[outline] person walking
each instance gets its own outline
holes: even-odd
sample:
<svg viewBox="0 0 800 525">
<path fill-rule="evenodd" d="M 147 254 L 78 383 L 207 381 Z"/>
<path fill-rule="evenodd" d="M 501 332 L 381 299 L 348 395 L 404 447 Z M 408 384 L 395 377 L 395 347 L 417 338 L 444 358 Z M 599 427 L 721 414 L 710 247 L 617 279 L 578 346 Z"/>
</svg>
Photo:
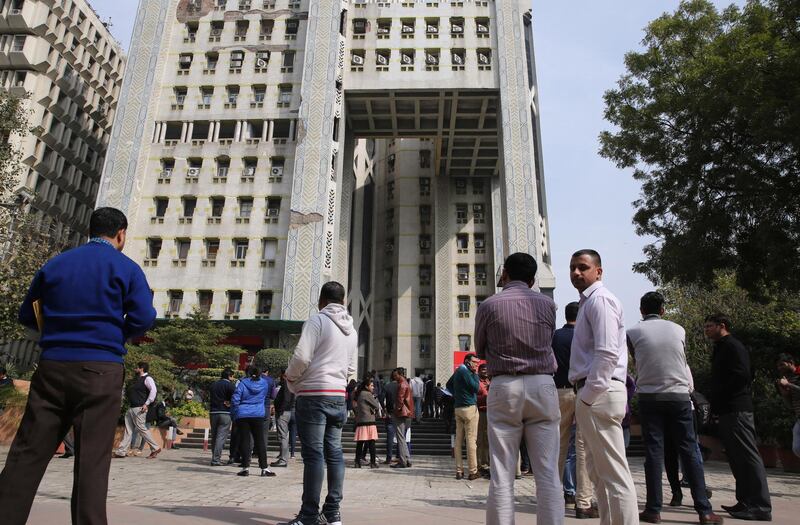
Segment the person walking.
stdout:
<svg viewBox="0 0 800 525">
<path fill-rule="evenodd" d="M 356 390 L 354 394 L 355 426 L 356 424 L 355 441 L 357 442 L 354 468 L 361 468 L 362 459 L 368 450 L 370 454 L 370 468 L 378 468 L 376 460 L 376 449 L 375 445 L 378 435 L 376 424 L 376 418 L 381 409 L 379 404 L 374 396 L 374 382 L 371 377 L 367 377 Z"/>
<path fill-rule="evenodd" d="M 596 488 L 600 521 L 627 525 L 639 523 L 639 516 L 636 491 L 626 457 L 622 427 L 627 401 L 626 380 L 628 357 L 624 324 L 624 314 L 621 302 L 602 284 L 603 269 L 599 252 L 587 249 L 575 252 L 570 259 L 570 280 L 580 294 L 580 305 L 571 348 L 569 380 L 577 388 L 576 421 L 586 449 L 587 471 Z"/>
<path fill-rule="evenodd" d="M 287 467 L 290 454 L 291 422 L 294 415 L 295 401 L 295 396 L 287 386 L 285 371 L 282 371 L 280 375 L 279 389 L 274 402 L 277 434 L 280 444 L 280 452 L 278 457 L 275 462 L 270 463 L 270 467 Z"/>
<path fill-rule="evenodd" d="M 433 375 L 429 375 L 425 381 L 423 395 L 423 417 L 435 418 L 435 412 L 434 405 L 435 399 L 435 393 L 436 383 L 434 382 Z"/>
<path fill-rule="evenodd" d="M 800 457 L 800 375 L 798 375 L 796 363 L 794 357 L 789 354 L 783 353 L 778 356 L 777 369 L 780 377 L 776 383 L 776 385 L 780 394 L 793 411 L 796 419 L 792 429 L 793 436 L 792 445 L 792 451 L 798 457 Z"/>
<path fill-rule="evenodd" d="M 145 362 L 138 362 L 134 370 L 135 377 L 127 390 L 127 398 L 130 406 L 125 415 L 125 433 L 119 445 L 114 454 L 115 458 L 126 458 L 132 442 L 134 428 L 140 437 L 150 446 L 151 452 L 147 459 L 155 459 L 161 450 L 150 434 L 149 430 L 146 426 L 148 407 L 154 403 L 157 392 L 157 388 L 154 380 L 149 374 L 149 364 Z"/>
<path fill-rule="evenodd" d="M 331 281 L 322 286 L 318 303 L 319 312 L 311 316 L 304 325 L 299 341 L 285 373 L 287 385 L 296 395 L 295 412 L 304 464 L 302 506 L 297 516 L 285 525 L 316 525 L 321 521 L 330 525 L 341 525 L 340 505 L 342 498 L 345 468 L 341 440 L 342 428 L 347 418 L 345 395 L 348 378 L 356 372 L 358 338 L 352 319 L 345 306 L 345 289 L 339 282 Z M 323 479 L 327 473 L 328 493 L 321 511 L 319 507 Z"/>
<path fill-rule="evenodd" d="M 425 382 L 423 374 L 419 373 L 417 377 L 412 378 L 409 383 L 412 391 L 412 395 L 415 409 L 415 422 L 420 422 L 423 416 L 422 407 L 424 394 Z"/>
<path fill-rule="evenodd" d="M 395 444 L 395 434 L 396 432 L 393 418 L 395 401 L 397 396 L 397 383 L 394 379 L 394 371 L 391 371 L 389 381 L 383 386 L 385 403 L 384 410 L 384 417 L 386 440 L 386 458 L 383 464 L 391 465 L 394 459 L 399 457 L 398 447 Z"/>
<path fill-rule="evenodd" d="M 231 368 L 226 368 L 222 371 L 220 379 L 212 384 L 210 390 L 210 417 L 212 444 L 212 453 L 211 466 L 222 466 L 221 458 L 225 444 L 229 437 L 231 426 L 231 415 L 232 397 L 236 389 L 232 380 L 233 374 Z M 231 451 L 230 458 L 234 456 Z M 233 449 L 231 445 L 229 452 Z"/>
<path fill-rule="evenodd" d="M 33 376 L 25 412 L 0 474 L 0 506 L 3 510 L 3 524 L 20 525 L 26 523 L 39 484 L 54 452 L 72 425 L 75 433 L 74 483 L 71 504 L 72 524 L 103 525 L 107 523 L 106 506 L 111 450 L 121 402 L 120 392 L 124 379 L 123 359 L 126 353 L 125 340 L 144 334 L 156 317 L 149 285 L 140 267 L 121 252 L 126 242 L 127 220 L 123 213 L 113 208 L 98 208 L 92 213 L 89 223 L 89 242 L 50 259 L 35 275 L 19 312 L 20 323 L 34 330 L 38 329 L 37 316 L 42 325 L 39 345 L 42 349 L 39 365 Z"/>
<path fill-rule="evenodd" d="M 479 358 L 485 359 L 492 381 L 487 404 L 490 450 L 491 478 L 487 502 L 486 521 L 487 525 L 511 525 L 515 523 L 514 485 L 521 440 L 525 440 L 527 447 L 533 454 L 529 455 L 530 467 L 535 479 L 538 522 L 559 525 L 564 519 L 561 477 L 558 472 L 560 417 L 558 395 L 553 376 L 558 367 L 552 348 L 555 327 L 556 307 L 552 299 L 531 289 L 535 283 L 537 263 L 531 255 L 517 252 L 506 257 L 498 284 L 502 291 L 486 299 L 477 309 L 475 323 L 475 347 Z"/>
<path fill-rule="evenodd" d="M 415 414 L 415 408 L 411 389 L 405 377 L 405 372 L 401 367 L 394 370 L 392 378 L 397 383 L 397 393 L 394 401 L 393 414 L 393 422 L 395 429 L 395 434 L 398 462 L 389 466 L 392 468 L 407 468 L 411 467 L 410 455 L 406 436 L 407 430 Z"/>
<path fill-rule="evenodd" d="M 477 403 L 477 396 L 480 386 L 480 381 L 477 374 L 479 359 L 472 353 L 465 355 L 463 362 L 456 370 L 447 383 L 447 388 L 452 392 L 454 401 L 454 413 L 456 428 L 454 447 L 454 455 L 456 472 L 455 478 L 460 481 L 464 476 L 462 448 L 466 442 L 467 465 L 469 470 L 468 479 L 473 480 L 479 478 L 477 456 L 477 441 L 479 418 Z"/>
<path fill-rule="evenodd" d="M 574 455 L 574 441 L 575 427 L 574 418 L 576 397 L 574 387 L 569 381 L 568 377 L 571 348 L 579 306 L 578 302 L 570 302 L 564 309 L 566 322 L 564 326 L 554 331 L 552 342 L 552 348 L 557 364 L 557 370 L 553 377 L 558 393 L 561 418 L 560 423 L 559 468 L 561 475 L 565 502 L 575 504 L 575 471 L 565 472 L 571 441 Z M 568 487 L 564 480 L 569 480 L 574 484 Z M 572 461 L 572 466 L 576 465 Z"/>
<path fill-rule="evenodd" d="M 480 383 L 477 395 L 477 405 L 479 417 L 477 435 L 477 461 L 479 474 L 485 477 L 489 477 L 490 473 L 487 411 L 487 403 L 491 380 L 488 374 L 487 367 L 485 363 L 479 365 L 478 370 L 478 375 Z"/>
<path fill-rule="evenodd" d="M 251 446 L 255 446 L 262 477 L 271 477 L 276 475 L 268 468 L 267 455 L 263 433 L 264 429 L 264 420 L 267 416 L 265 408 L 265 398 L 268 394 L 269 384 L 256 366 L 249 366 L 245 372 L 246 377 L 239 382 L 231 398 L 231 412 L 239 430 L 239 450 L 242 455 L 242 469 L 237 475 L 242 476 L 249 476 L 249 469 L 251 458 Z"/>
<path fill-rule="evenodd" d="M 701 524 L 723 523 L 723 519 L 715 514 L 707 497 L 703 465 L 699 452 L 690 395 L 692 382 L 685 354 L 685 330 L 677 324 L 662 318 L 664 311 L 664 298 L 659 292 L 648 292 L 640 299 L 640 310 L 643 320 L 627 331 L 627 344 L 636 366 L 639 407 L 639 413 L 646 450 L 645 461 L 646 501 L 645 508 L 638 517 L 641 522 L 660 523 L 663 503 L 662 480 L 665 452 L 665 439 L 669 439 L 678 452 L 685 476 L 689 483 L 695 508 Z"/>
<path fill-rule="evenodd" d="M 735 493 L 737 504 L 730 506 L 721 505 L 733 518 L 760 521 L 771 521 L 771 500 L 764 465 L 757 448 L 753 412 L 752 389 L 752 373 L 749 354 L 745 346 L 731 334 L 731 321 L 725 314 L 716 313 L 706 317 L 704 324 L 705 337 L 714 343 L 711 361 L 711 409 L 719 418 L 719 431 L 734 478 L 736 487 Z"/>
</svg>

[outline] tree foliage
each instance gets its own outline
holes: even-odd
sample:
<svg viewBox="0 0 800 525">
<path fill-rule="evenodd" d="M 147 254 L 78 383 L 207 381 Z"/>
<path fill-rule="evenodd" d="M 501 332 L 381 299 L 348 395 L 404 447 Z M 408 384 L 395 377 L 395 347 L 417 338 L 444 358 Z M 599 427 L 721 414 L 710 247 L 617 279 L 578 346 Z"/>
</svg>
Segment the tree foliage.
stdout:
<svg viewBox="0 0 800 525">
<path fill-rule="evenodd" d="M 260 351 L 255 355 L 253 364 L 263 371 L 266 366 L 269 370 L 271 375 L 275 376 L 279 374 L 280 371 L 286 369 L 289 361 L 293 354 L 289 350 L 278 348 L 272 348 L 270 349 L 264 349 Z"/>
<path fill-rule="evenodd" d="M 232 332 L 232 328 L 219 323 L 211 322 L 208 315 L 196 309 L 186 318 L 170 320 L 164 325 L 148 332 L 148 337 L 152 340 L 142 345 L 142 349 L 148 353 L 169 359 L 180 367 L 212 367 L 219 368 L 230 367 L 234 369 L 238 368 L 238 358 L 242 351 L 240 347 L 220 343 Z"/>
<path fill-rule="evenodd" d="M 619 168 L 633 168 L 633 177 L 643 183 L 633 220 L 638 234 L 654 236 L 658 241 L 645 247 L 646 260 L 633 266 L 655 282 L 712 282 L 716 270 L 733 270 L 741 286 L 759 299 L 779 289 L 800 290 L 800 273 L 797 262 L 800 251 L 800 58 L 800 4 L 792 0 L 752 0 L 742 9 L 732 6 L 720 12 L 707 0 L 687 0 L 672 14 L 665 14 L 646 26 L 642 52 L 629 52 L 625 57 L 626 72 L 615 87 L 605 93 L 605 118 L 617 129 L 600 134 L 600 154 L 616 163 Z"/>
<path fill-rule="evenodd" d="M 186 389 L 185 385 L 178 380 L 176 374 L 176 366 L 169 359 L 151 352 L 145 346 L 135 345 L 127 345 L 127 352 L 124 363 L 125 371 L 125 382 L 127 386 L 135 379 L 134 370 L 139 362 L 147 362 L 149 366 L 149 373 L 153 378 L 156 383 L 159 395 L 163 399 L 171 398 L 175 392 L 182 392 Z"/>
<path fill-rule="evenodd" d="M 774 386 L 776 375 L 776 359 L 779 353 L 796 353 L 796 343 L 800 335 L 800 299 L 795 293 L 783 292 L 767 301 L 754 301 L 746 290 L 737 285 L 735 276 L 729 272 L 716 273 L 710 286 L 668 284 L 662 290 L 668 302 L 667 318 L 685 327 L 687 357 L 694 376 L 696 390 L 707 393 L 710 386 L 710 370 L 711 344 L 704 338 L 703 327 L 705 317 L 711 313 L 720 312 L 727 314 L 732 320 L 732 333 L 749 349 L 754 377 L 753 394 L 757 430 L 762 441 L 785 444 L 791 441 L 792 412 L 782 401 Z"/>
</svg>

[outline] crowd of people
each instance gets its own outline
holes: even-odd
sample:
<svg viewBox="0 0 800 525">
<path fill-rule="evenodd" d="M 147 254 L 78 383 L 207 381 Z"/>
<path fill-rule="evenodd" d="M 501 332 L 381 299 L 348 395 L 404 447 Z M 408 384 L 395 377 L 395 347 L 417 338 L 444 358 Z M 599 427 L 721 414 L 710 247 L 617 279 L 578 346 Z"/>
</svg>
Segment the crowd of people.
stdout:
<svg viewBox="0 0 800 525">
<path fill-rule="evenodd" d="M 285 467 L 294 455 L 295 432 L 300 441 L 303 464 L 303 494 L 298 516 L 282 525 L 340 525 L 345 466 L 341 440 L 343 427 L 351 413 L 355 421 L 355 468 L 379 468 L 376 447 L 379 423 L 386 429 L 386 463 L 393 469 L 411 469 L 410 438 L 412 423 L 428 416 L 454 422 L 455 479 L 489 478 L 486 524 L 514 525 L 514 481 L 526 473 L 535 477 L 538 523 L 563 524 L 565 503 L 574 506 L 576 518 L 617 524 L 660 523 L 662 505 L 662 471 L 666 466 L 673 493 L 671 504 L 682 504 L 678 470 L 684 472 L 701 525 L 724 522 L 712 509 L 697 432 L 698 413 L 706 407 L 687 366 L 684 328 L 663 318 L 665 301 L 659 292 L 649 292 L 640 299 L 641 322 L 625 330 L 623 305 L 603 283 L 600 253 L 588 249 L 575 252 L 570 259 L 570 279 L 581 299 L 565 306 L 566 325 L 556 330 L 556 306 L 551 298 L 534 290 L 537 262 L 527 253 L 514 253 L 505 260 L 497 286 L 502 290 L 480 304 L 475 318 L 475 354 L 468 353 L 444 386 L 421 374 L 408 380 L 405 368 L 392 369 L 387 382 L 374 370 L 355 383 L 358 336 L 345 306 L 345 288 L 332 280 L 321 287 L 317 312 L 306 321 L 292 357 L 276 384 L 269 372 L 250 365 L 239 382 L 228 368 L 210 388 L 212 466 L 223 465 L 224 443 L 232 437 L 228 464 L 241 463 L 240 476 L 249 476 L 251 457 L 257 456 L 261 477 L 276 476 L 271 467 Z M 72 429 L 75 473 L 71 511 L 73 524 L 106 525 L 106 496 L 114 433 L 120 412 L 126 340 L 144 334 L 155 318 L 150 288 L 140 267 L 123 255 L 128 219 L 114 208 L 98 208 L 90 218 L 90 242 L 51 259 L 37 273 L 20 310 L 20 322 L 41 332 L 42 357 L 32 380 L 26 409 L 0 477 L 0 502 L 6 524 L 25 524 L 38 486 L 54 451 Z M 770 521 L 772 508 L 764 466 L 756 448 L 749 354 L 731 332 L 731 320 L 716 312 L 705 319 L 705 335 L 712 342 L 710 408 L 719 418 L 720 433 L 736 483 L 736 504 L 721 507 L 736 519 Z M 177 426 L 157 399 L 157 386 L 142 361 L 126 391 L 125 434 L 112 456 L 126 458 L 138 437 L 150 445 L 152 460 L 162 452 L 146 425 Z M 636 372 L 639 413 L 645 447 L 646 503 L 641 513 L 625 450 L 628 436 L 624 429 L 634 384 L 629 374 L 629 356 Z M 793 357 L 781 355 L 777 388 L 800 417 L 800 377 Z M 278 457 L 269 464 L 266 438 L 273 416 L 281 445 Z M 793 429 L 795 453 L 800 454 L 800 419 Z M 327 480 L 327 496 L 321 502 L 323 480 Z"/>
</svg>

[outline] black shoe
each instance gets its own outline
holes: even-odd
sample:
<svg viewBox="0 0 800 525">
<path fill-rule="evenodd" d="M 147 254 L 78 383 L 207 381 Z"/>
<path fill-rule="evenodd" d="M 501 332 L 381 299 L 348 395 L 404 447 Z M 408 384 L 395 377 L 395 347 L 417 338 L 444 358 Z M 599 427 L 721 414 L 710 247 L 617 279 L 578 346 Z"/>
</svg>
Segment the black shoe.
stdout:
<svg viewBox="0 0 800 525">
<path fill-rule="evenodd" d="M 639 521 L 642 522 L 657 524 L 661 523 L 660 513 L 645 510 L 639 514 Z"/>
<path fill-rule="evenodd" d="M 261 469 L 261 477 L 275 477 L 276 473 L 272 471 L 267 468 L 263 468 L 265 469 Z"/>
<path fill-rule="evenodd" d="M 182 430 L 178 429 L 176 431 L 177 435 L 184 435 L 184 432 Z"/>
<path fill-rule="evenodd" d="M 379 468 L 379 464 L 378 466 L 377 462 L 371 462 L 369 465 L 370 468 L 373 469 L 377 469 Z"/>
<path fill-rule="evenodd" d="M 770 512 L 753 510 L 746 510 L 744 511 L 729 511 L 729 513 L 733 518 L 750 521 L 772 521 L 772 517 Z"/>
<path fill-rule="evenodd" d="M 709 500 L 712 498 L 713 493 L 712 489 L 708 488 L 706 488 L 706 495 Z"/>
<path fill-rule="evenodd" d="M 229 459 L 226 463 L 226 465 L 231 465 L 238 462 L 233 459 Z"/>
<path fill-rule="evenodd" d="M 287 467 L 287 462 L 284 460 L 277 460 L 271 463 L 270 462 L 270 467 L 280 467 L 284 468 Z"/>
<path fill-rule="evenodd" d="M 326 516 L 324 513 L 319 513 L 317 525 L 342 525 L 342 521 L 341 516 L 339 512 L 335 512 Z"/>
<path fill-rule="evenodd" d="M 398 463 L 390 465 L 390 468 L 406 468 L 410 467 L 410 464 L 406 464 L 401 462 L 398 462 Z"/>
<path fill-rule="evenodd" d="M 356 468 L 360 469 L 362 467 L 361 462 L 360 460 L 356 460 L 354 463 L 354 468 Z"/>
<path fill-rule="evenodd" d="M 455 479 L 458 480 L 462 480 L 464 476 L 463 473 L 464 472 L 457 471 L 455 475 Z"/>
<path fill-rule="evenodd" d="M 586 508 L 582 508 L 576 507 L 575 510 L 575 519 L 586 519 L 599 518 L 599 510 L 593 507 Z"/>
<path fill-rule="evenodd" d="M 671 501 L 669 502 L 669 506 L 672 507 L 680 507 L 682 504 L 682 494 L 673 494 Z"/>
<path fill-rule="evenodd" d="M 576 501 L 575 496 L 574 494 L 564 494 L 565 505 L 575 505 Z"/>
<path fill-rule="evenodd" d="M 69 452 L 66 452 L 58 457 L 61 459 L 67 459 L 73 457 L 73 454 Z"/>
<path fill-rule="evenodd" d="M 210 466 L 215 467 L 217 466 L 221 466 L 222 464 L 221 462 L 213 461 L 210 464 Z"/>
<path fill-rule="evenodd" d="M 748 511 L 747 506 L 742 503 L 736 503 L 735 505 L 729 506 L 725 505 L 721 505 L 721 508 L 727 512 L 737 512 Z"/>
<path fill-rule="evenodd" d="M 244 477 L 249 476 L 249 469 L 244 469 L 238 473 L 236 474 L 239 476 L 240 476 Z"/>
</svg>

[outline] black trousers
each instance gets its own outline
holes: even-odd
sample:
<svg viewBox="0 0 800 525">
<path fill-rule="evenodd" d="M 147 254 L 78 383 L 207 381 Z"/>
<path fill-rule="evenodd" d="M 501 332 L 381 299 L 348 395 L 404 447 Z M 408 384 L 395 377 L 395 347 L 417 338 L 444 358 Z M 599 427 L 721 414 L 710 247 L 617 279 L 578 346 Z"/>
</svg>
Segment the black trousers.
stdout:
<svg viewBox="0 0 800 525">
<path fill-rule="evenodd" d="M 259 466 L 262 470 L 268 467 L 265 438 L 263 434 L 264 430 L 263 426 L 264 422 L 263 418 L 243 418 L 237 420 L 237 426 L 239 437 L 239 448 L 242 458 L 242 468 L 249 468 L 251 459 L 250 452 L 254 442 L 259 462 Z"/>
<path fill-rule="evenodd" d="M 753 412 L 734 412 L 719 416 L 719 434 L 725 448 L 728 461 L 735 479 L 736 487 L 735 492 L 737 501 L 745 505 L 751 510 L 771 512 L 771 502 L 764 465 L 757 448 Z"/>
<path fill-rule="evenodd" d="M 376 445 L 375 440 L 370 440 L 368 441 L 358 441 L 356 448 L 356 462 L 363 461 L 366 456 L 368 450 L 370 454 L 370 463 L 376 463 Z"/>
<path fill-rule="evenodd" d="M 19 428 L 9 451 L 5 466 L 0 476 L 0 506 L 4 525 L 25 525 L 37 490 L 50 460 L 72 425 L 74 433 L 74 477 L 71 504 L 72 525 L 107 525 L 106 502 L 111 455 L 116 424 L 119 418 L 124 373 L 122 364 L 107 362 L 71 362 L 41 361 L 32 381 L 26 409 Z"/>
</svg>

